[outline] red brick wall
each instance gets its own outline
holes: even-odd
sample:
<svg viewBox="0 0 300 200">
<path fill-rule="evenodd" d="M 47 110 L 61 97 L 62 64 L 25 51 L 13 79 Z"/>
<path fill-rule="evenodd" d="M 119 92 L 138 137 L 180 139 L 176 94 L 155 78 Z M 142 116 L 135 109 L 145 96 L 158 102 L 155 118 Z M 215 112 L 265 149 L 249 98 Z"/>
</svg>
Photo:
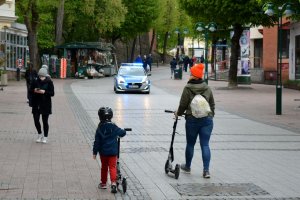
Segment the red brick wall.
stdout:
<svg viewBox="0 0 300 200">
<path fill-rule="evenodd" d="M 275 27 L 265 28 L 263 30 L 263 68 L 265 72 L 268 71 L 277 71 L 277 46 L 278 38 L 277 40 L 278 35 L 277 26 L 273 26 Z M 282 80 L 288 80 L 289 68 L 289 60 L 287 59 L 283 59 L 282 62 L 283 63 L 282 68 Z"/>
<path fill-rule="evenodd" d="M 276 61 L 277 57 L 277 26 L 269 28 L 264 28 L 263 31 L 263 65 L 264 71 L 276 71 L 277 67 Z"/>
</svg>

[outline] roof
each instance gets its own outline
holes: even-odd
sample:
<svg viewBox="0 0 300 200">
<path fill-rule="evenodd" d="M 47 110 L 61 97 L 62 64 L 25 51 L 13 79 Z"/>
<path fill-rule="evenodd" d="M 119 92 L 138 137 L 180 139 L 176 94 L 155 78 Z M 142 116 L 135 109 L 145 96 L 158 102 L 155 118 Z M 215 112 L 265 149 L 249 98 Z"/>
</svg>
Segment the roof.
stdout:
<svg viewBox="0 0 300 200">
<path fill-rule="evenodd" d="M 95 42 L 70 42 L 72 43 L 67 43 L 60 45 L 56 46 L 56 48 L 63 49 L 96 49 L 104 51 L 109 51 L 113 49 L 114 47 L 113 45 L 109 43 Z"/>
</svg>

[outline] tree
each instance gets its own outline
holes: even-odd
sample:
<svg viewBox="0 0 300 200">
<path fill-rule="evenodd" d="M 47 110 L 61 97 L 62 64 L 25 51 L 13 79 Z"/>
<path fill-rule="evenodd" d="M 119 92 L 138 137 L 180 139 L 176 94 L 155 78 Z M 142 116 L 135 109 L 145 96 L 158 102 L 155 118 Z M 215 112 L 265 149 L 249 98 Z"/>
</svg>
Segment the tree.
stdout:
<svg viewBox="0 0 300 200">
<path fill-rule="evenodd" d="M 57 45 L 59 45 L 63 43 L 62 32 L 63 34 L 63 26 L 64 14 L 64 10 L 65 0 L 60 0 L 59 3 L 59 5 L 57 11 L 56 22 L 56 26 L 55 43 Z"/>
<path fill-rule="evenodd" d="M 66 41 L 70 42 L 73 41 L 99 41 L 100 37 L 110 38 L 109 32 L 113 31 L 115 29 L 120 27 L 122 22 L 124 22 L 127 9 L 121 0 L 113 0 L 115 1 L 107 0 L 84 0 L 86 1 L 78 0 L 67 1 L 65 5 L 64 28 L 63 35 Z"/>
<path fill-rule="evenodd" d="M 206 23 L 210 22 L 214 22 L 222 26 L 223 29 L 228 29 L 226 28 L 232 27 L 233 35 L 231 39 L 231 53 L 229 75 L 228 86 L 233 87 L 237 86 L 237 69 L 239 46 L 239 40 L 245 27 L 253 26 L 258 25 L 270 25 L 270 20 L 260 12 L 262 8 L 261 7 L 262 5 L 255 0 L 200 0 L 202 1 L 194 0 L 180 0 L 180 5 L 195 19 L 200 19 Z"/>
<path fill-rule="evenodd" d="M 116 28 L 106 33 L 111 39 L 113 44 L 120 38 L 124 43 L 128 44 L 128 42 L 132 40 L 132 45 L 131 56 L 130 60 L 133 61 L 134 57 L 135 46 L 138 35 L 148 32 L 153 24 L 153 23 L 158 16 L 159 10 L 157 9 L 159 4 L 158 5 L 159 0 L 150 0 L 152 1 L 144 0 L 123 0 L 124 5 L 127 9 L 127 13 L 125 17 L 125 21 L 122 23 L 120 28 Z"/>
<path fill-rule="evenodd" d="M 39 65 L 39 60 L 37 32 L 39 23 L 40 17 L 38 10 L 37 0 L 19 0 L 16 5 L 17 9 L 20 11 L 22 19 L 23 19 L 28 31 L 28 38 L 29 54 L 30 60 L 36 70 Z"/>
</svg>

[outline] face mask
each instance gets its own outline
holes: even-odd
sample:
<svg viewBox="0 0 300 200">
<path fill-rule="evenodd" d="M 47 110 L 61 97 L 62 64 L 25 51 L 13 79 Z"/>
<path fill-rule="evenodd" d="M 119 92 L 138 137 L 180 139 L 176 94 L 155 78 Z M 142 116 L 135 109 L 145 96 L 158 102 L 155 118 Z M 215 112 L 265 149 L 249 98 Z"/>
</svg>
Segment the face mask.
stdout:
<svg viewBox="0 0 300 200">
<path fill-rule="evenodd" d="M 41 79 L 39 80 L 43 80 L 42 81 L 46 79 L 46 77 L 42 76 L 38 77 Z"/>
</svg>

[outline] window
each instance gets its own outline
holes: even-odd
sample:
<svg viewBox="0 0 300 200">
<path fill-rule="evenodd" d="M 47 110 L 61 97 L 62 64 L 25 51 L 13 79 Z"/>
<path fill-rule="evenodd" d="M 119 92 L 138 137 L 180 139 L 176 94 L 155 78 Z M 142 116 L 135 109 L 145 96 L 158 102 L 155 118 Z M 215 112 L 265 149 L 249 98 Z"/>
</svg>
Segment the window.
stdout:
<svg viewBox="0 0 300 200">
<path fill-rule="evenodd" d="M 295 52 L 295 79 L 300 79 L 300 36 L 296 36 L 295 40 L 296 42 L 295 47 L 296 45 Z"/>
<path fill-rule="evenodd" d="M 255 39 L 254 42 L 254 68 L 261 68 L 262 64 L 263 48 L 263 39 Z"/>
</svg>

